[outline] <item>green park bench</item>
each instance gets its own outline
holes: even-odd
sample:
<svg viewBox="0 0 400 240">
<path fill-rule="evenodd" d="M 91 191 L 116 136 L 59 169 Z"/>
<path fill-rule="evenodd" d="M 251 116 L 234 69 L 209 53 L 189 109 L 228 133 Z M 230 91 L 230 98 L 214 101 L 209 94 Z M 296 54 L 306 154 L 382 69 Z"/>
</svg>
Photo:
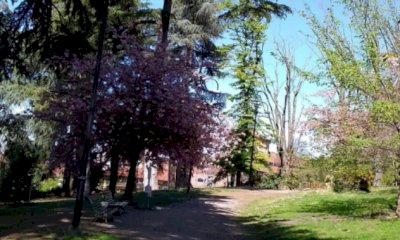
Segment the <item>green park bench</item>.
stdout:
<svg viewBox="0 0 400 240">
<path fill-rule="evenodd" d="M 115 208 L 119 211 L 122 210 L 122 212 L 126 213 L 126 209 L 125 209 L 128 204 L 128 201 L 115 201 L 112 195 L 111 191 L 107 190 L 106 189 L 103 193 L 104 199 L 108 204 L 108 207 L 111 208 Z"/>
<path fill-rule="evenodd" d="M 105 202 L 101 194 L 94 194 L 87 197 L 94 213 L 95 221 L 102 220 L 107 223 L 108 221 L 112 221 L 113 219 L 113 214 L 117 213 L 118 212 L 118 208 L 111 208 L 110 209 L 109 204 L 106 200 Z"/>
</svg>

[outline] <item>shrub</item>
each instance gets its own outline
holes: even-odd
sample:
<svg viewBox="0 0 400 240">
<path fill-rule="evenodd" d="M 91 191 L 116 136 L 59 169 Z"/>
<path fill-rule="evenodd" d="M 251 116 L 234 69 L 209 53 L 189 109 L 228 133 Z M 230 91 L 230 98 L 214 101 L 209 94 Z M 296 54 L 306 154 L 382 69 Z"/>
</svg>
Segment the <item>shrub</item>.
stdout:
<svg viewBox="0 0 400 240">
<path fill-rule="evenodd" d="M 42 181 L 37 188 L 38 191 L 41 192 L 49 192 L 59 187 L 59 180 L 54 178 L 49 178 Z"/>
<path fill-rule="evenodd" d="M 10 142 L 6 151 L 5 156 L 10 163 L 9 169 L 8 169 L 5 177 L 1 184 L 0 195 L 0 200 L 6 202 L 19 202 L 23 200 L 29 200 L 32 187 L 32 178 L 34 169 L 37 161 L 37 157 L 34 153 L 34 151 L 30 148 L 28 144 L 24 144 L 17 142 Z"/>
<path fill-rule="evenodd" d="M 264 174 L 260 175 L 257 179 L 258 179 L 257 183 L 258 187 L 268 189 L 278 189 L 281 182 L 281 179 L 279 175 L 277 174 L 271 173 L 267 173 L 269 174 Z"/>
<path fill-rule="evenodd" d="M 296 189 L 300 187 L 300 182 L 296 175 L 292 173 L 290 173 L 288 174 L 282 178 L 281 184 L 292 190 L 292 189 Z"/>
</svg>

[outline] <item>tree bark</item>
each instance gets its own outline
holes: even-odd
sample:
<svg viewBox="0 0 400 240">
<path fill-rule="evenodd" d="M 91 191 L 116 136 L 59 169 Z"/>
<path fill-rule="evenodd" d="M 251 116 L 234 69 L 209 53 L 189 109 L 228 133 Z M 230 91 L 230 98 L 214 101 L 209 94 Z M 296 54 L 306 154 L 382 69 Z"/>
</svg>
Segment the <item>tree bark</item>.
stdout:
<svg viewBox="0 0 400 240">
<path fill-rule="evenodd" d="M 142 151 L 142 149 L 138 148 L 132 151 L 129 157 L 130 159 L 130 167 L 127 181 L 124 193 L 122 197 L 123 200 L 131 201 L 133 198 L 132 194 L 133 194 L 134 191 L 136 191 L 136 170 L 138 159 L 139 161 L 140 154 Z"/>
<path fill-rule="evenodd" d="M 85 197 L 89 196 L 91 191 L 90 187 L 90 183 L 91 173 L 90 175 L 91 169 L 90 170 L 91 166 L 91 161 L 90 159 L 87 163 L 86 172 L 86 177 L 84 187 L 84 197 Z"/>
<path fill-rule="evenodd" d="M 176 185 L 176 166 L 171 159 L 169 159 L 168 176 L 168 187 L 169 189 L 173 189 Z"/>
<path fill-rule="evenodd" d="M 116 190 L 116 186 L 118 178 L 118 171 L 119 159 L 119 155 L 115 152 L 113 152 L 111 156 L 110 176 L 110 178 L 109 189 L 114 197 Z"/>
<path fill-rule="evenodd" d="M 186 167 L 181 160 L 178 160 L 178 162 L 176 170 L 176 174 L 175 189 L 180 188 L 185 186 L 186 171 Z"/>
<path fill-rule="evenodd" d="M 285 151 L 282 147 L 279 147 L 278 153 L 280 158 L 281 163 L 279 164 L 281 165 L 280 168 L 279 176 L 283 177 L 284 176 L 288 173 L 289 169 L 289 168 Z"/>
<path fill-rule="evenodd" d="M 376 187 L 380 187 L 381 185 L 383 174 L 382 168 L 378 167 L 375 169 L 375 173 L 373 182 L 373 186 Z"/>
<path fill-rule="evenodd" d="M 231 174 L 230 183 L 230 187 L 232 187 L 233 189 L 235 182 L 235 174 L 233 173 Z"/>
<path fill-rule="evenodd" d="M 70 197 L 71 195 L 70 187 L 71 181 L 71 173 L 70 169 L 69 164 L 66 164 L 64 169 L 63 178 L 63 182 L 62 191 L 65 197 Z"/>
<path fill-rule="evenodd" d="M 94 78 L 91 93 L 90 105 L 84 138 L 83 141 L 83 148 L 82 152 L 81 157 L 78 164 L 79 166 L 79 176 L 76 178 L 77 182 L 77 188 L 76 199 L 74 209 L 74 213 L 72 223 L 72 227 L 75 229 L 79 227 L 83 204 L 84 192 L 86 176 L 86 168 L 92 143 L 91 142 L 92 135 L 93 123 L 95 117 L 97 94 L 97 92 L 99 81 L 100 72 L 102 55 L 106 29 L 107 25 L 108 11 L 108 0 L 105 0 L 101 16 L 102 16 L 101 24 L 99 33 L 99 37 L 97 53 L 96 64 L 94 74 Z"/>
<path fill-rule="evenodd" d="M 193 170 L 193 164 L 191 161 L 189 169 L 189 174 L 188 178 L 187 187 L 186 193 L 189 193 L 191 188 L 191 181 Z"/>
<path fill-rule="evenodd" d="M 163 8 L 161 12 L 162 26 L 162 40 L 163 48 L 165 49 L 167 44 L 169 28 L 170 17 L 171 13 L 172 5 L 172 0 L 164 0 L 164 3 Z"/>
<path fill-rule="evenodd" d="M 237 171 L 236 174 L 236 187 L 242 186 L 241 185 L 241 171 Z"/>
</svg>

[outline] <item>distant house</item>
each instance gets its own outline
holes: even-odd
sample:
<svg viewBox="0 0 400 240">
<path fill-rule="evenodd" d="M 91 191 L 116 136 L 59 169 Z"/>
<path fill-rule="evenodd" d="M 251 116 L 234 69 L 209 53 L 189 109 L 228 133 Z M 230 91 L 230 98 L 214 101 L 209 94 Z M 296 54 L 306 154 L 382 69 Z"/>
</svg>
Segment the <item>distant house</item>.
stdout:
<svg viewBox="0 0 400 240">
<path fill-rule="evenodd" d="M 176 170 L 177 166 L 169 163 L 167 159 L 157 163 L 147 161 L 143 158 L 138 161 L 136 172 L 136 185 L 138 190 L 144 190 L 146 186 L 150 186 L 152 190 L 158 190 L 175 188 L 176 178 Z M 230 176 L 215 182 L 214 181 L 220 169 L 220 167 L 210 164 L 200 167 L 194 167 L 191 180 L 191 185 L 195 188 L 218 187 L 227 187 L 231 181 Z M 258 151 L 264 152 L 266 156 L 265 161 L 265 167 L 257 168 L 256 170 L 261 173 L 271 173 L 269 172 L 277 173 L 280 171 L 281 163 L 279 155 L 273 148 L 269 139 L 258 134 L 257 138 L 261 142 Z M 129 165 L 122 165 L 119 169 L 118 173 L 119 177 L 117 183 L 117 190 L 121 190 L 125 189 L 127 179 L 129 170 Z M 106 179 L 109 175 L 109 172 L 105 172 Z M 243 176 L 243 180 L 246 182 L 247 176 Z"/>
<path fill-rule="evenodd" d="M 136 174 L 136 186 L 139 191 L 144 190 L 146 186 L 150 186 L 152 190 L 162 190 L 175 188 L 176 174 L 176 166 L 170 165 L 168 160 L 164 160 L 156 164 L 152 162 L 142 159 L 137 163 Z M 228 186 L 228 179 L 223 179 L 214 183 L 214 180 L 219 170 L 218 166 L 210 165 L 203 167 L 194 167 L 191 180 L 191 184 L 194 188 L 221 187 Z M 117 190 L 121 190 L 125 189 L 126 184 L 129 171 L 129 165 L 122 165 L 118 171 Z M 108 180 L 110 174 L 107 170 L 104 175 Z M 108 183 L 106 179 L 104 187 L 107 187 Z M 171 172 L 169 168 L 171 168 Z"/>
</svg>

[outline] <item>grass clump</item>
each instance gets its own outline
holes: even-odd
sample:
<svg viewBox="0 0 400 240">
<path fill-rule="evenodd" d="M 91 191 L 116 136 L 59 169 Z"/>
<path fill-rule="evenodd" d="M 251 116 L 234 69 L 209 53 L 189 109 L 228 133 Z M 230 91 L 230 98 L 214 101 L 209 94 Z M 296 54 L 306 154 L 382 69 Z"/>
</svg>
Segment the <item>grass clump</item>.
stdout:
<svg viewBox="0 0 400 240">
<path fill-rule="evenodd" d="M 95 233 L 83 234 L 79 234 L 71 232 L 72 233 L 67 233 L 63 236 L 60 237 L 61 240 L 117 240 L 120 239 L 112 235 L 103 233 Z"/>
</svg>

